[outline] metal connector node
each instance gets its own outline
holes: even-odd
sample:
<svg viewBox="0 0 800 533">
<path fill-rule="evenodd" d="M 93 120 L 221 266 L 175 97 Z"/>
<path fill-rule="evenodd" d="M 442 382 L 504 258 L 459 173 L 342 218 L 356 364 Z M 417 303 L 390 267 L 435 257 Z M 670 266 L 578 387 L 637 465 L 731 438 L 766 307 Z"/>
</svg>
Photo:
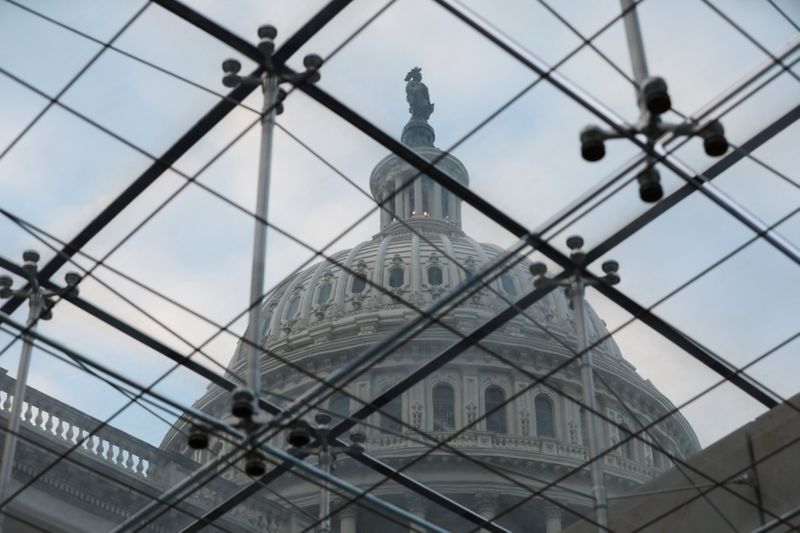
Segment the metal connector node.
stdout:
<svg viewBox="0 0 800 533">
<path fill-rule="evenodd" d="M 654 167 L 649 166 L 637 175 L 637 179 L 639 183 L 639 191 L 641 200 L 648 203 L 654 203 L 660 200 L 663 196 L 663 189 L 660 183 L 660 174 Z"/>
<path fill-rule="evenodd" d="M 729 148 L 729 144 L 724 135 L 724 129 L 720 121 L 714 120 L 697 133 L 703 138 L 704 144 L 704 149 L 707 155 L 714 157 L 718 157 L 725 154 Z"/>
<path fill-rule="evenodd" d="M 303 65 L 309 70 L 316 70 L 320 68 L 323 63 L 323 59 L 319 55 L 315 54 L 309 54 L 304 57 L 303 61 Z"/>
<path fill-rule="evenodd" d="M 259 477 L 265 474 L 266 470 L 266 463 L 263 456 L 258 451 L 253 451 L 246 455 L 244 469 L 246 474 L 252 477 Z"/>
<path fill-rule="evenodd" d="M 232 394 L 232 406 L 231 411 L 233 415 L 239 418 L 251 418 L 255 412 L 255 398 L 251 390 L 243 388 L 236 388 Z"/>
<path fill-rule="evenodd" d="M 608 260 L 602 263 L 602 270 L 606 273 L 616 273 L 619 268 L 619 263 L 614 260 Z"/>
<path fill-rule="evenodd" d="M 277 30 L 275 26 L 267 24 L 268 25 L 263 25 L 258 28 L 257 32 L 260 39 L 267 39 L 274 40 L 277 36 Z"/>
<path fill-rule="evenodd" d="M 302 448 L 308 445 L 311 440 L 311 433 L 308 426 L 305 422 L 301 421 L 291 428 L 287 437 L 287 441 L 290 445 L 298 448 Z"/>
<path fill-rule="evenodd" d="M 604 143 L 606 136 L 602 129 L 596 126 L 588 126 L 580 132 L 581 154 L 584 160 L 591 162 L 600 161 L 606 154 Z"/>
<path fill-rule="evenodd" d="M 529 270 L 531 274 L 535 277 L 542 276 L 547 272 L 547 266 L 542 262 L 534 262 L 529 266 Z"/>
<path fill-rule="evenodd" d="M 200 450 L 208 448 L 209 444 L 209 433 L 208 428 L 202 425 L 193 424 L 190 428 L 187 438 L 187 443 L 190 448 L 196 450 Z"/>
<path fill-rule="evenodd" d="M 641 96 L 648 111 L 657 115 L 662 114 L 671 109 L 671 100 L 668 92 L 667 85 L 664 79 L 660 77 L 654 76 L 644 80 L 641 89 Z"/>
</svg>

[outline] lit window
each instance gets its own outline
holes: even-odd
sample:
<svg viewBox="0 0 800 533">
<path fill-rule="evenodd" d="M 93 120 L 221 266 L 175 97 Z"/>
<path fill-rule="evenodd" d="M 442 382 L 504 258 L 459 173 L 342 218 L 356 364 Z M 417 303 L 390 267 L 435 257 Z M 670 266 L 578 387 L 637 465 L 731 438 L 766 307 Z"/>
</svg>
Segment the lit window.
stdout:
<svg viewBox="0 0 800 533">
<path fill-rule="evenodd" d="M 402 431 L 402 403 L 401 396 L 398 396 L 387 403 L 382 409 L 380 424 L 381 428 L 389 432 L 393 432 L 397 433 Z"/>
<path fill-rule="evenodd" d="M 517 290 L 512 277 L 507 274 L 503 274 L 500 279 L 503 288 L 506 293 L 513 297 L 517 295 Z"/>
<path fill-rule="evenodd" d="M 550 399 L 543 395 L 538 395 L 535 399 L 536 430 L 539 437 L 555 437 L 553 405 Z"/>
<path fill-rule="evenodd" d="M 434 286 L 438 286 L 442 284 L 443 280 L 443 276 L 442 271 L 440 267 L 433 266 L 433 267 L 428 268 L 428 279 L 429 285 Z"/>
<path fill-rule="evenodd" d="M 364 291 L 366 287 L 366 280 L 364 276 L 359 274 L 355 274 L 353 278 L 351 289 L 351 293 L 360 293 Z"/>
<path fill-rule="evenodd" d="M 300 300 L 300 296 L 295 296 L 289 303 L 287 308 L 286 317 L 287 320 L 290 320 L 295 317 L 299 309 Z"/>
<path fill-rule="evenodd" d="M 506 411 L 505 407 L 499 407 L 504 405 L 506 398 L 504 391 L 499 387 L 494 386 L 487 389 L 485 393 L 484 405 L 486 416 L 486 423 L 487 431 L 504 434 L 507 432 Z"/>
<path fill-rule="evenodd" d="M 455 427 L 454 415 L 455 411 L 454 398 L 454 391 L 452 387 L 446 384 L 440 383 L 433 388 L 433 431 L 453 431 Z"/>
<path fill-rule="evenodd" d="M 326 283 L 320 287 L 318 291 L 317 300 L 317 304 L 322 304 L 326 303 L 329 299 L 331 294 L 332 288 L 332 283 Z"/>
<path fill-rule="evenodd" d="M 399 288 L 403 286 L 404 282 L 404 271 L 402 267 L 395 267 L 390 270 L 389 275 L 389 283 L 390 287 L 395 288 Z"/>
</svg>

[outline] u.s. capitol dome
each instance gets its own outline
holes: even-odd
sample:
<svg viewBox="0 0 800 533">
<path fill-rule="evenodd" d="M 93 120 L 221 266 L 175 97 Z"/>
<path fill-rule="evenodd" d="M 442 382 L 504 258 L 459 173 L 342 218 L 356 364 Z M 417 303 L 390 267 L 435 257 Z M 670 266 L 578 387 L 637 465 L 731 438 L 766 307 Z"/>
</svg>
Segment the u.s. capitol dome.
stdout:
<svg viewBox="0 0 800 533">
<path fill-rule="evenodd" d="M 404 473 L 489 518 L 512 506 L 559 477 L 566 478 L 500 519 L 499 523 L 513 531 L 554 533 L 581 515 L 592 514 L 591 480 L 588 468 L 566 475 L 589 458 L 578 363 L 569 364 L 539 384 L 535 380 L 572 359 L 576 348 L 574 314 L 562 290 L 551 292 L 522 315 L 428 376 L 355 428 L 366 433 L 365 452 L 399 470 L 457 431 L 457 436 L 407 469 Z M 325 376 L 360 355 L 419 315 L 418 311 L 466 281 L 506 251 L 496 245 L 476 242 L 462 228 L 461 201 L 428 177 L 416 178 L 418 172 L 396 155 L 388 155 L 376 165 L 369 180 L 373 197 L 385 205 L 375 237 L 294 274 L 279 283 L 263 303 L 261 381 L 265 399 L 285 405 L 319 383 L 311 376 Z M 508 269 L 464 302 L 346 385 L 343 393 L 332 394 L 320 410 L 346 417 L 532 289 L 528 260 L 517 258 Z M 594 351 L 595 370 L 602 378 L 597 390 L 597 406 L 613 424 L 600 420 L 601 450 L 619 441 L 621 436 L 674 410 L 674 405 L 626 361 L 613 339 L 607 338 Z M 609 496 L 629 492 L 671 466 L 669 459 L 646 443 L 653 437 L 674 456 L 685 457 L 700 449 L 697 438 L 687 421 L 677 412 L 653 427 L 643 440 L 632 439 L 603 458 L 602 467 Z M 465 186 L 469 185 L 468 171 L 458 159 L 434 147 L 434 131 L 427 121 L 433 106 L 419 114 L 409 94 L 412 117 L 403 130 L 402 141 Z M 288 507 L 280 531 L 301 531 L 319 512 L 320 488 L 288 474 L 269 484 Z M 465 529 L 465 520 L 390 481 L 372 492 L 454 531 Z M 333 519 L 340 533 L 391 531 L 397 526 L 362 507 L 350 505 Z M 362 487 L 371 487 L 384 477 L 340 453 L 335 474 Z M 190 450 L 177 427 L 167 435 L 162 446 L 204 462 L 226 446 L 222 442 L 205 451 Z M 230 415 L 229 392 L 212 387 L 195 406 L 222 418 Z M 589 342 L 608 334 L 603 320 L 587 305 Z M 228 368 L 232 374 L 245 375 L 245 350 L 241 342 Z M 246 483 L 250 481 L 244 474 L 229 471 L 226 477 Z M 487 417 L 483 414 L 514 397 L 506 406 Z"/>
</svg>

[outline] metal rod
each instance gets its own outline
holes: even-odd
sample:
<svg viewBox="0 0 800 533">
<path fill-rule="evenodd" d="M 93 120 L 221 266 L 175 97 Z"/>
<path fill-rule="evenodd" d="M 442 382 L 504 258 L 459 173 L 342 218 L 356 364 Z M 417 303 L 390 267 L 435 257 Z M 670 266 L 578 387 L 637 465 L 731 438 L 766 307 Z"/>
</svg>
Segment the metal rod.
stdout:
<svg viewBox="0 0 800 533">
<path fill-rule="evenodd" d="M 598 425 L 595 417 L 592 413 L 597 411 L 592 358 L 592 350 L 586 350 L 586 328 L 584 311 L 584 284 L 579 272 L 577 270 L 572 279 L 569 289 L 575 316 L 575 323 L 578 353 L 582 353 L 580 366 L 581 372 L 584 405 L 589 409 L 583 412 L 587 418 L 588 434 L 588 446 L 591 459 L 598 458 L 600 437 Z M 599 532 L 607 531 L 608 521 L 608 506 L 602 468 L 603 460 L 592 460 L 591 467 L 592 489 L 594 500 L 594 508 Z"/>
<path fill-rule="evenodd" d="M 800 505 L 796 507 L 765 524 L 751 531 L 751 533 L 765 533 L 772 530 L 782 524 L 786 524 L 786 521 L 799 515 L 800 515 Z"/>
<path fill-rule="evenodd" d="M 327 479 L 323 479 L 320 496 L 320 506 L 319 513 L 320 523 L 318 533 L 331 533 L 331 519 L 330 515 L 331 507 L 331 502 L 330 485 Z M 324 439 L 321 445 L 319 457 L 320 468 L 330 477 L 332 462 L 332 453 L 326 439 Z"/>
<path fill-rule="evenodd" d="M 40 313 L 43 309 L 44 297 L 37 283 L 31 290 L 29 301 L 29 313 L 25 328 L 29 333 L 23 333 L 23 342 L 15 384 L 13 402 L 5 436 L 2 457 L 0 461 L 0 501 L 4 501 L 9 491 L 19 428 L 26 391 L 33 344 L 32 334 L 35 333 Z M 0 513 L 0 533 L 4 530 L 4 513 Z"/>
<path fill-rule="evenodd" d="M 264 283 L 266 262 L 267 226 L 263 221 L 268 220 L 268 215 L 273 141 L 279 80 L 275 74 L 268 72 L 262 78 L 263 95 L 264 93 L 261 124 L 261 140 L 257 190 L 251 276 L 249 322 L 246 335 L 248 342 L 247 384 L 256 399 L 260 392 L 260 371 L 262 307 L 261 301 L 264 293 Z"/>
<path fill-rule="evenodd" d="M 639 86 L 648 76 L 648 70 L 640 26 L 636 9 L 632 0 L 620 0 L 622 10 L 627 42 L 635 81 Z M 639 102 L 641 106 L 644 103 Z"/>
</svg>

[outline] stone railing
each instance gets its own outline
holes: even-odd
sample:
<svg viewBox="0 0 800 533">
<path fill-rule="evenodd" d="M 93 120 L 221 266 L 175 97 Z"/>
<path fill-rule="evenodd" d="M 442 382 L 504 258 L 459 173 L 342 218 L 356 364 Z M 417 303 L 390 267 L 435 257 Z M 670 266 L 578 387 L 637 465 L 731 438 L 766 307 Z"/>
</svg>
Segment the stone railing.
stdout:
<svg viewBox="0 0 800 533">
<path fill-rule="evenodd" d="M 579 464 L 589 459 L 588 447 L 566 443 L 556 439 L 531 436 L 503 435 L 485 432 L 466 432 L 447 442 L 450 448 L 485 452 L 500 451 L 529 454 L 531 459 L 541 459 L 548 461 L 547 457 L 569 459 L 571 464 Z M 635 461 L 624 458 L 613 452 L 604 456 L 603 462 L 610 473 L 637 478 L 641 481 L 654 477 L 658 474 L 659 470 Z M 367 452 L 380 454 L 384 452 L 418 449 L 425 446 L 397 435 L 370 435 L 366 444 Z M 433 433 L 432 436 L 438 440 L 449 438 L 450 433 Z"/>
<path fill-rule="evenodd" d="M 149 444 L 108 425 L 87 437 L 88 433 L 101 425 L 102 421 L 88 415 L 33 388 L 27 387 L 22 411 L 21 432 L 33 431 L 52 440 L 50 445 L 45 441 L 40 444 L 51 449 L 63 446 L 73 446 L 80 442 L 75 451 L 95 459 L 133 476 L 150 481 L 154 475 L 154 464 L 160 451 Z M 5 426 L 14 401 L 13 392 L 16 380 L 8 376 L 5 369 L 0 369 L 0 422 Z"/>
</svg>

